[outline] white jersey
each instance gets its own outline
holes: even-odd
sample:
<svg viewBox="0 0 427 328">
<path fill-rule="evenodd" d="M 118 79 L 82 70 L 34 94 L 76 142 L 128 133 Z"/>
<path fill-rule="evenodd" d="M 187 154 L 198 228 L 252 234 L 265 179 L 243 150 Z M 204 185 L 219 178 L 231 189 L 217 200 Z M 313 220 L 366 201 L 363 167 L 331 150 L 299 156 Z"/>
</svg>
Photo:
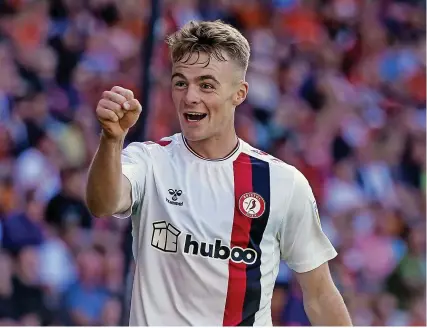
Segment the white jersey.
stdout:
<svg viewBox="0 0 427 328">
<path fill-rule="evenodd" d="M 253 147 L 241 140 L 235 150 L 228 156 L 220 160 L 205 160 L 192 151 L 180 133 L 159 142 L 132 143 L 122 151 L 122 171 L 132 185 L 132 206 L 126 213 L 115 215 L 124 218 L 131 215 L 133 228 L 133 250 L 136 266 L 130 314 L 130 326 L 158 325 L 167 326 L 185 325 L 190 326 L 230 326 L 241 325 L 272 326 L 271 299 L 281 259 L 285 260 L 290 268 L 298 272 L 307 272 L 335 257 L 337 253 L 322 230 L 313 193 L 306 178 L 295 168 Z"/>
</svg>

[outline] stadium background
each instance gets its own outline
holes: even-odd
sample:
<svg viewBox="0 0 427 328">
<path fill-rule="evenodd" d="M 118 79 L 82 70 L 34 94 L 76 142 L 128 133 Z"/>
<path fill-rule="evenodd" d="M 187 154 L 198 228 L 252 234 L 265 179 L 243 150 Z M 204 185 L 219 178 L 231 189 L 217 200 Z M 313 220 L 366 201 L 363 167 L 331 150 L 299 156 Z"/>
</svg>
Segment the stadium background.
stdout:
<svg viewBox="0 0 427 328">
<path fill-rule="evenodd" d="M 163 37 L 191 19 L 221 19 L 238 27 L 251 42 L 252 58 L 247 78 L 250 84 L 249 98 L 236 112 L 237 131 L 241 138 L 300 169 L 310 181 L 318 201 L 323 227 L 340 254 L 330 265 L 334 280 L 344 296 L 355 325 L 425 325 L 426 233 L 425 209 L 426 119 L 425 1 L 395 0 L 200 0 L 158 1 L 158 19 L 151 21 L 151 2 L 147 0 L 1 0 L 0 8 L 0 325 L 126 325 L 126 283 L 131 267 L 129 222 L 110 219 L 94 220 L 86 209 L 82 198 L 87 168 L 97 146 L 100 130 L 93 113 L 102 91 L 118 85 L 132 89 L 145 106 L 145 115 L 128 140 L 157 140 L 179 130 L 169 93 L 170 67 Z M 272 305 L 274 325 L 308 325 L 298 287 L 284 263 L 278 278 Z M 144 69 L 151 58 L 150 69 Z"/>
</svg>

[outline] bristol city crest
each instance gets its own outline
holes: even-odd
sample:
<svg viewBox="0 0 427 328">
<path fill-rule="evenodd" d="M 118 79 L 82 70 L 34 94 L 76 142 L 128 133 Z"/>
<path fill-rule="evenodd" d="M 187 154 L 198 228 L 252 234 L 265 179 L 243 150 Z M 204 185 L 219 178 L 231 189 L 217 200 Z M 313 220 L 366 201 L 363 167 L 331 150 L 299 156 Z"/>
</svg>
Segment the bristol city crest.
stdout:
<svg viewBox="0 0 427 328">
<path fill-rule="evenodd" d="M 241 213 L 250 218 L 258 218 L 262 216 L 265 210 L 265 202 L 263 198 L 258 194 L 256 193 L 250 192 L 242 195 L 239 200 L 239 209 Z"/>
</svg>

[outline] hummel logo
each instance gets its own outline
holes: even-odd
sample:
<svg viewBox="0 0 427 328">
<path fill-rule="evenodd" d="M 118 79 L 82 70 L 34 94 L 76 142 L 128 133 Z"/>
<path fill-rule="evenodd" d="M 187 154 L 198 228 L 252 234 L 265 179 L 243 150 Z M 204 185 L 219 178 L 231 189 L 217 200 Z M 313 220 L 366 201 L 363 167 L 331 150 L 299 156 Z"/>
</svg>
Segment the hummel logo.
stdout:
<svg viewBox="0 0 427 328">
<path fill-rule="evenodd" d="M 183 206 L 183 202 L 177 202 L 178 198 L 182 195 L 182 190 L 173 189 L 169 189 L 168 191 L 169 195 L 173 196 L 172 197 L 172 200 L 169 200 L 167 197 L 166 200 L 169 204 L 180 206 Z"/>
</svg>

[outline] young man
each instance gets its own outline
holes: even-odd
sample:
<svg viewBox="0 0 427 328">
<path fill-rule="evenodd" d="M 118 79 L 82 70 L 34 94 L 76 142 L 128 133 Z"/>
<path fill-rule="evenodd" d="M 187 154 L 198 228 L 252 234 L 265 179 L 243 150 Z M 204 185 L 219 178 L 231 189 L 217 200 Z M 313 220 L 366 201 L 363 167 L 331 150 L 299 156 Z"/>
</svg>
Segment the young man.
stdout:
<svg viewBox="0 0 427 328">
<path fill-rule="evenodd" d="M 352 325 L 344 303 L 331 278 L 327 262 L 336 256 L 336 251 L 322 231 L 314 197 L 308 182 L 298 170 L 251 146 L 238 138 L 234 128 L 234 111 L 245 99 L 248 92 L 248 84 L 245 79 L 250 53 L 249 43 L 237 30 L 219 21 L 188 24 L 168 39 L 173 64 L 171 80 L 173 101 L 176 108 L 182 132 L 157 142 L 133 143 L 123 150 L 124 138 L 141 113 L 141 106 L 130 91 L 117 86 L 104 93 L 96 112 L 103 129 L 100 144 L 90 169 L 87 190 L 87 204 L 95 216 L 114 215 L 121 218 L 132 217 L 134 245 L 133 250 L 136 263 L 130 318 L 130 325 L 248 325 L 271 325 L 271 300 L 280 260 L 284 259 L 295 272 L 304 294 L 304 305 L 313 325 Z"/>
</svg>

